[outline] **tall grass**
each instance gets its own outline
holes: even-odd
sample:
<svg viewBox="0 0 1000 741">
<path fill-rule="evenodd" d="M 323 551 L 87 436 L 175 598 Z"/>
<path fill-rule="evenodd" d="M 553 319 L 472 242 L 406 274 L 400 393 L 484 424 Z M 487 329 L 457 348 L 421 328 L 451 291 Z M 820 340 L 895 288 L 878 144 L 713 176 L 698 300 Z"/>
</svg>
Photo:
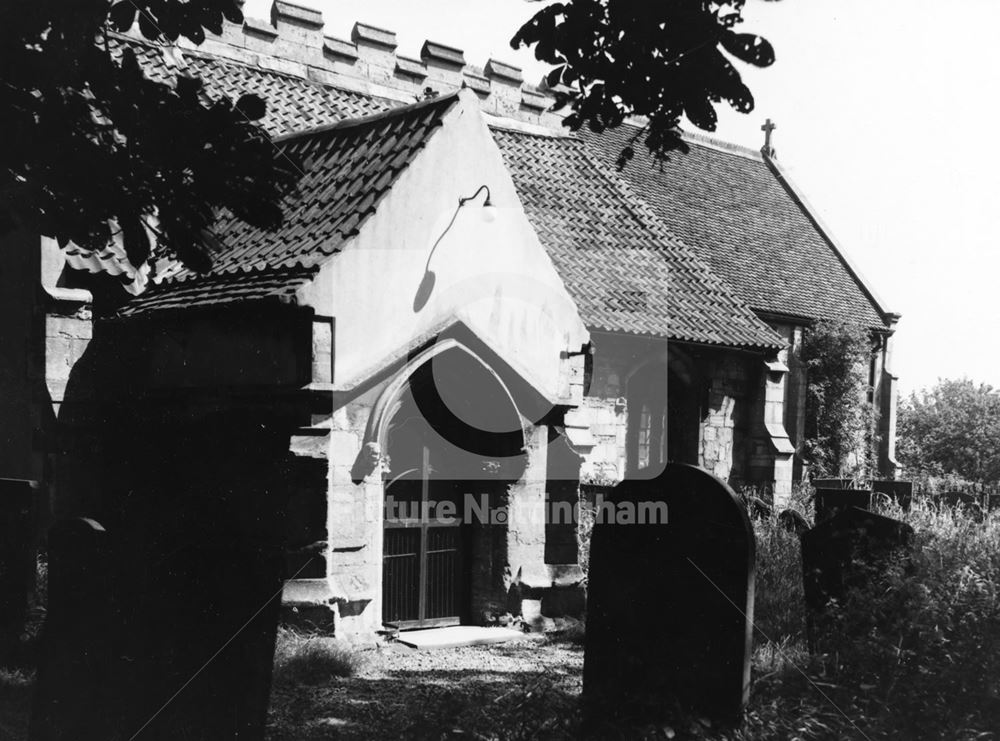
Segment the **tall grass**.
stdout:
<svg viewBox="0 0 1000 741">
<path fill-rule="evenodd" d="M 802 594 L 802 567 L 798 538 L 784 531 L 774 517 L 755 518 L 757 557 L 755 687 L 744 737 L 757 739 L 861 737 L 859 728 L 870 738 L 991 738 L 1000 726 L 1000 513 L 985 515 L 939 506 L 930 499 L 918 496 L 907 514 L 893 504 L 882 507 L 880 512 L 911 524 L 916 533 L 910 554 L 885 566 L 845 600 L 827 609 L 817 625 L 819 651 L 811 655 L 805 650 L 805 609 Z M 794 506 L 803 511 L 804 496 Z"/>
<path fill-rule="evenodd" d="M 280 627 L 278 633 L 274 657 L 274 683 L 279 684 L 298 685 L 316 685 L 332 678 L 353 676 L 365 663 L 363 655 L 356 648 L 337 639 L 287 628 Z"/>
</svg>

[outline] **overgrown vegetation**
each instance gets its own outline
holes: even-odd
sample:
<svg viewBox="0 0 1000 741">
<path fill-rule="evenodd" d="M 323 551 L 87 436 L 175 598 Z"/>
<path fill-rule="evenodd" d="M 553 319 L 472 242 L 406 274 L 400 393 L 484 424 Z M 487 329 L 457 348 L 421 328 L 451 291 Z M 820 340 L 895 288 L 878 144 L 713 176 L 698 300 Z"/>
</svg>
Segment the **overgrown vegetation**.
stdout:
<svg viewBox="0 0 1000 741">
<path fill-rule="evenodd" d="M 910 560 L 890 565 L 871 585 L 830 610 L 823 634 L 822 652 L 809 656 L 805 646 L 805 610 L 801 590 L 802 574 L 797 537 L 782 530 L 774 518 L 755 519 L 758 541 L 757 624 L 754 691 L 743 739 L 816 739 L 862 737 L 859 729 L 870 738 L 990 739 L 1000 721 L 1000 512 L 981 518 L 919 496 L 908 514 L 891 505 L 885 513 L 912 524 L 917 534 Z"/>
<path fill-rule="evenodd" d="M 981 517 L 937 505 L 934 500 L 918 495 L 909 514 L 890 504 L 883 511 L 912 525 L 917 533 L 909 563 L 889 566 L 868 588 L 829 610 L 820 653 L 808 653 L 799 538 L 783 529 L 774 515 L 753 518 L 757 539 L 756 632 L 751 700 L 743 727 L 738 732 L 722 730 L 698 718 L 678 716 L 665 725 L 607 731 L 601 738 L 726 739 L 730 741 L 767 741 L 847 739 L 988 739 L 1000 728 L 1000 512 Z M 398 701 L 417 708 L 396 731 L 396 736 L 414 738 L 472 737 L 486 739 L 579 738 L 580 729 L 579 685 L 568 686 L 563 672 L 579 673 L 581 623 L 571 635 L 529 645 L 485 650 L 473 657 L 478 671 L 432 671 L 415 686 L 394 685 L 407 694 Z M 501 651 L 507 657 L 522 656 L 523 669 L 494 673 L 488 663 Z M 810 516 L 812 489 L 803 487 L 793 493 L 792 508 Z M 368 686 L 347 685 L 345 691 L 365 693 Z M 407 659 L 392 672 L 403 680 Z"/>
<path fill-rule="evenodd" d="M 876 469 L 876 412 L 872 403 L 868 374 L 872 351 L 871 336 L 861 325 L 829 321 L 819 321 L 804 334 L 800 358 L 807 368 L 806 437 L 803 444 L 804 457 L 814 475 L 823 476 L 869 478 Z"/>
<path fill-rule="evenodd" d="M 806 646 L 806 617 L 798 536 L 783 530 L 776 516 L 753 517 L 757 540 L 756 626 L 752 694 L 744 726 L 737 732 L 720 730 L 695 718 L 677 717 L 667 726 L 622 730 L 620 738 L 691 738 L 767 741 L 846 739 L 980 739 L 993 738 L 1000 725 L 1000 511 L 984 514 L 945 507 L 919 492 L 908 514 L 889 504 L 882 512 L 907 522 L 917 531 L 911 557 L 880 572 L 871 586 L 829 610 L 820 652 L 810 654 Z M 330 638 L 284 629 L 278 635 L 272 703 L 272 741 L 330 738 L 397 738 L 566 739 L 579 737 L 583 623 L 547 638 L 528 636 L 520 643 L 421 654 L 391 645 L 379 651 L 363 651 Z M 29 669 L 0 669 L 0 738 L 25 739 L 31 680 Z M 811 488 L 796 489 L 790 506 L 809 517 Z"/>
<path fill-rule="evenodd" d="M 357 649 L 339 640 L 317 634 L 303 632 L 283 627 L 278 630 L 274 659 L 274 683 L 316 685 L 332 678 L 353 676 L 364 663 L 364 657 Z"/>
</svg>

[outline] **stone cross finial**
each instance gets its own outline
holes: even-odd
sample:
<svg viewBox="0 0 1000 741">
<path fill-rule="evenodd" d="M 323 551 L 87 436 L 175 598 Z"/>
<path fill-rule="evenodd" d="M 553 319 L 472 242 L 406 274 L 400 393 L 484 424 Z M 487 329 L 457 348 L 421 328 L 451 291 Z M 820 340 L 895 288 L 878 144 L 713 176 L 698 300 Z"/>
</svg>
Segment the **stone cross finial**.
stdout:
<svg viewBox="0 0 1000 741">
<path fill-rule="evenodd" d="M 772 122 L 769 117 L 761 128 L 761 129 L 765 134 L 765 141 L 762 150 L 766 155 L 773 156 L 775 151 L 772 145 L 772 132 L 777 128 L 776 124 Z"/>
</svg>

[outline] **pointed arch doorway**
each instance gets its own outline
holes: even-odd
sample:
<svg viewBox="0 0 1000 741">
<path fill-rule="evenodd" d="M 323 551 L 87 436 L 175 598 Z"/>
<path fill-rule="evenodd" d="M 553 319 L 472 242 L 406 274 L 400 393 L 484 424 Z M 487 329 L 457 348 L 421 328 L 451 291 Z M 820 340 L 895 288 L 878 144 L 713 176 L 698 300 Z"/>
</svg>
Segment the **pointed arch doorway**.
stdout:
<svg viewBox="0 0 1000 741">
<path fill-rule="evenodd" d="M 505 501 L 507 486 L 518 479 L 524 469 L 522 421 L 510 396 L 497 375 L 472 353 L 455 348 L 433 356 L 414 370 L 388 412 L 384 448 L 388 462 L 385 480 L 382 606 L 383 624 L 407 629 L 455 625 L 470 621 L 473 592 L 489 590 L 496 578 L 494 557 L 505 533 L 498 532 L 497 523 L 483 522 L 481 517 Z"/>
</svg>

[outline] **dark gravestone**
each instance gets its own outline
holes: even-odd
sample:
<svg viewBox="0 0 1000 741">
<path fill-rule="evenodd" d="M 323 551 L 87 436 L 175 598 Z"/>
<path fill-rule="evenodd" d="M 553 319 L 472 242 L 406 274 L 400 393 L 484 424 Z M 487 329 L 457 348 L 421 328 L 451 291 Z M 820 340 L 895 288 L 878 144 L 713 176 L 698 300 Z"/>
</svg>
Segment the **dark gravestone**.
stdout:
<svg viewBox="0 0 1000 741">
<path fill-rule="evenodd" d="M 987 512 L 991 512 L 999 508 L 1000 508 L 1000 494 L 987 494 L 985 501 Z"/>
<path fill-rule="evenodd" d="M 779 523 L 784 530 L 800 536 L 810 529 L 810 524 L 802 514 L 795 510 L 788 509 L 781 512 L 778 517 Z"/>
<path fill-rule="evenodd" d="M 974 512 L 982 507 L 982 496 L 973 493 L 965 492 L 952 491 L 940 494 L 938 498 L 939 504 L 950 507 Z"/>
<path fill-rule="evenodd" d="M 815 497 L 815 515 L 814 520 L 818 524 L 833 517 L 843 510 L 852 507 L 863 509 L 870 509 L 872 504 L 872 492 L 867 490 L 845 489 L 817 489 Z"/>
<path fill-rule="evenodd" d="M 847 489 L 851 488 L 853 483 L 852 479 L 846 478 L 814 478 L 811 483 L 815 489 Z"/>
<path fill-rule="evenodd" d="M 0 662 L 6 662 L 17 647 L 19 638 L 24 628 L 28 594 L 32 583 L 33 553 L 32 544 L 34 499 L 37 486 L 34 482 L 25 480 L 0 479 Z"/>
<path fill-rule="evenodd" d="M 725 723 L 737 723 L 747 699 L 749 683 L 754 577 L 755 540 L 744 506 L 725 483 L 698 467 L 671 463 L 656 479 L 623 482 L 614 489 L 610 501 L 622 513 L 646 503 L 665 503 L 668 509 L 668 524 L 631 524 L 598 519 L 593 530 L 590 557 L 584 678 L 584 692 L 589 724 L 624 726 L 661 720 L 677 706 Z"/>
<path fill-rule="evenodd" d="M 220 739 L 262 741 L 264 737 L 284 569 L 283 514 L 287 504 L 288 436 L 283 427 L 262 425 L 261 418 L 232 415 L 158 429 L 152 424 L 116 438 L 116 478 L 107 486 L 109 547 L 103 548 L 104 534 L 95 526 L 88 530 L 78 521 L 54 529 L 50 537 L 50 610 L 37 701 L 33 710 L 31 741 L 117 739 L 213 741 Z"/>
<path fill-rule="evenodd" d="M 889 567 L 892 558 L 906 551 L 912 540 L 914 529 L 903 522 L 854 507 L 848 507 L 801 536 L 805 602 L 809 610 L 808 628 L 810 647 L 816 646 L 815 617 L 833 600 L 843 601 L 852 589 L 863 587 Z"/>
<path fill-rule="evenodd" d="M 872 483 L 873 492 L 885 495 L 892 500 L 898 503 L 901 508 L 905 511 L 909 511 L 912 502 L 913 488 L 913 483 L 908 481 L 882 480 L 877 480 Z"/>
<path fill-rule="evenodd" d="M 115 666 L 116 701 L 111 708 L 115 731 L 125 738 L 260 741 L 264 738 L 273 656 L 285 566 L 284 519 L 288 498 L 288 437 L 278 425 L 266 426 L 267 417 L 227 413 L 198 422 L 160 429 L 150 425 L 142 445 L 133 450 L 131 464 L 138 468 L 127 479 L 137 493 L 120 498 L 119 519 L 125 531 L 115 537 L 117 618 L 120 634 L 116 642 L 120 654 L 131 658 Z"/>
<path fill-rule="evenodd" d="M 111 642 L 114 632 L 109 581 L 110 559 L 108 535 L 100 524 L 88 519 L 74 519 L 59 522 L 50 529 L 48 536 L 48 603 L 42 638 L 30 738 L 34 741 L 46 741 L 107 738 L 106 716 L 101 707 L 107 699 L 110 663 L 112 654 Z"/>
</svg>

